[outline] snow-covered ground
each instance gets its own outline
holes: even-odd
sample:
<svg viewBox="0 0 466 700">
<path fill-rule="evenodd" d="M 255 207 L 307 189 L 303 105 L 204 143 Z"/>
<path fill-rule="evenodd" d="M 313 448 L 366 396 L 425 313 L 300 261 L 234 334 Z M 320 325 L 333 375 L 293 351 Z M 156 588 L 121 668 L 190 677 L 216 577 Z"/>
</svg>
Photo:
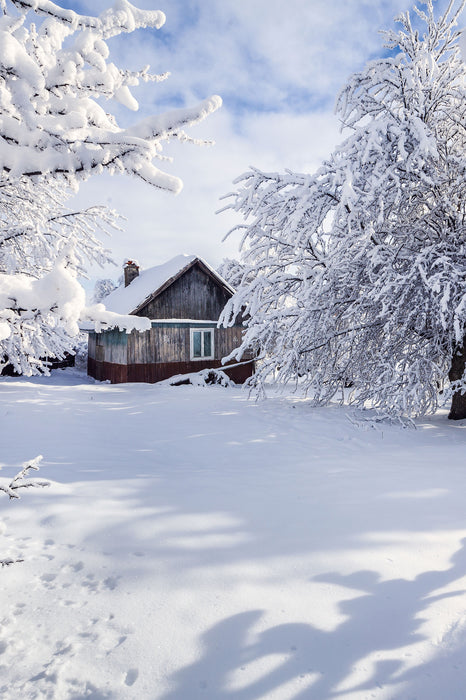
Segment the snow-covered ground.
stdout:
<svg viewBox="0 0 466 700">
<path fill-rule="evenodd" d="M 51 488 L 23 491 L 20 502 L 1 498 L 0 556 L 25 559 L 0 570 L 0 696 L 2 700 L 103 698 L 149 700 L 366 700 L 463 700 L 466 696 L 466 424 L 448 422 L 444 412 L 419 423 L 418 431 L 387 425 L 375 429 L 350 423 L 343 408 L 314 409 L 296 396 L 275 396 L 264 402 L 250 401 L 240 389 L 97 384 L 74 371 L 56 371 L 50 379 L 0 379 L 2 480 L 15 473 L 20 462 L 41 453 L 45 458 L 38 477 L 52 479 Z"/>
</svg>

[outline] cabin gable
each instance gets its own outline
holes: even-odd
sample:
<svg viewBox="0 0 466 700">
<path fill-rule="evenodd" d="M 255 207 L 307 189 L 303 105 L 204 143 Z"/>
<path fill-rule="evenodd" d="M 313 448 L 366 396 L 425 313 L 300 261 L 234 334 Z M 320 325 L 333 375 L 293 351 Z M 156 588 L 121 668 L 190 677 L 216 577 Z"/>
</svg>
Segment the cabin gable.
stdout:
<svg viewBox="0 0 466 700">
<path fill-rule="evenodd" d="M 195 261 L 190 267 L 185 270 L 172 281 L 167 282 L 154 296 L 134 311 L 135 315 L 156 319 L 180 319 L 185 318 L 203 320 L 213 320 L 217 321 L 222 311 L 232 294 L 228 288 L 220 283 L 200 261 Z"/>
</svg>

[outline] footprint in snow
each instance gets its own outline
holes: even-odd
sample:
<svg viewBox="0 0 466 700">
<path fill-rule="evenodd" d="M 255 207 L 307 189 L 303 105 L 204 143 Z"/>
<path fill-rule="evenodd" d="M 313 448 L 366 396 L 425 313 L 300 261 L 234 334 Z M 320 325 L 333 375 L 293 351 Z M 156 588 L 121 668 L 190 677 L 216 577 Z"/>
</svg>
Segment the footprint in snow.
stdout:
<svg viewBox="0 0 466 700">
<path fill-rule="evenodd" d="M 136 681 L 138 677 L 139 673 L 138 669 L 129 669 L 127 673 L 126 672 L 125 683 L 128 686 L 133 686 Z"/>
<path fill-rule="evenodd" d="M 65 573 L 76 573 L 80 571 L 84 568 L 84 563 L 81 561 L 80 561 L 73 563 L 69 563 L 62 566 L 61 571 Z"/>
<path fill-rule="evenodd" d="M 121 577 L 111 577 L 113 576 L 106 578 L 103 582 L 104 586 L 109 590 L 115 590 L 118 585 L 118 579 Z"/>
</svg>

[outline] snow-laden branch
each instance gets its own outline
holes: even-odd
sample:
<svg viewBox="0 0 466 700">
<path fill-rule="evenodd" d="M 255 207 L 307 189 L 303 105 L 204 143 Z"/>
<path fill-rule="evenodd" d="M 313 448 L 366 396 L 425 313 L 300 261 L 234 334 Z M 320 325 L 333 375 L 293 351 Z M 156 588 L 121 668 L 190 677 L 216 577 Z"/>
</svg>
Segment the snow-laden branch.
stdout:
<svg viewBox="0 0 466 700">
<path fill-rule="evenodd" d="M 142 81 L 157 80 L 167 76 L 151 76 L 145 68 L 138 72 L 131 72 L 117 67 L 111 60 L 107 39 L 122 32 L 131 32 L 139 28 L 160 28 L 166 19 L 162 12 L 139 10 L 125 0 L 121 0 L 97 17 L 82 16 L 46 0 L 6 0 L 21 13 L 20 21 L 15 11 L 0 16 L 0 177 L 9 180 L 21 178 L 62 177 L 72 186 L 98 172 L 123 172 L 140 177 L 153 186 L 177 193 L 183 187 L 179 178 L 163 173 L 153 162 L 159 159 L 163 142 L 172 139 L 187 140 L 182 128 L 193 125 L 204 119 L 221 106 L 221 98 L 214 96 L 193 107 L 175 110 L 148 118 L 125 129 L 119 126 L 114 116 L 99 102 L 99 98 L 114 99 L 133 111 L 139 107 L 130 89 Z M 46 19 L 36 27 L 26 22 L 29 12 L 45 15 Z"/>
<path fill-rule="evenodd" d="M 12 4 L 22 11 L 33 11 L 40 15 L 44 15 L 69 26 L 72 30 L 85 29 L 98 31 L 107 39 L 123 32 L 131 32 L 136 29 L 149 27 L 160 29 L 165 22 L 166 18 L 164 12 L 149 10 L 141 10 L 135 7 L 125 0 L 117 0 L 112 9 L 107 10 L 98 17 L 80 15 L 73 11 L 64 9 L 49 0 L 11 0 Z"/>
</svg>

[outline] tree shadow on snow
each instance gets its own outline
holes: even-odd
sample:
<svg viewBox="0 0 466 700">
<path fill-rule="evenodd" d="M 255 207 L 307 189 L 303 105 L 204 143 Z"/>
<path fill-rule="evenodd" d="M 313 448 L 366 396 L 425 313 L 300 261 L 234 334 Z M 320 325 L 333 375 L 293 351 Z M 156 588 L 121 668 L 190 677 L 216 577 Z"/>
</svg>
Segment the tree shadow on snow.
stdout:
<svg viewBox="0 0 466 700">
<path fill-rule="evenodd" d="M 257 700 L 271 697 L 286 700 L 328 700 L 359 692 L 358 697 L 377 697 L 376 690 L 392 700 L 409 698 L 463 700 L 466 683 L 466 663 L 465 658 L 466 634 L 464 628 L 453 630 L 447 643 L 449 659 L 445 664 L 445 653 L 441 650 L 416 660 L 416 651 L 409 646 L 428 639 L 422 630 L 423 616 L 431 605 L 440 600 L 464 594 L 464 590 L 441 591 L 447 586 L 451 587 L 466 576 L 466 538 L 446 571 L 426 571 L 412 580 L 401 579 L 383 580 L 373 571 L 362 571 L 349 575 L 331 573 L 317 577 L 313 580 L 345 587 L 358 593 L 356 597 L 339 603 L 340 611 L 346 619 L 333 630 L 327 631 L 306 624 L 290 623 L 264 629 L 263 611 L 255 609 L 224 619 L 202 636 L 203 655 L 197 662 L 176 672 L 172 677 L 173 689 L 160 700 Z"/>
</svg>

